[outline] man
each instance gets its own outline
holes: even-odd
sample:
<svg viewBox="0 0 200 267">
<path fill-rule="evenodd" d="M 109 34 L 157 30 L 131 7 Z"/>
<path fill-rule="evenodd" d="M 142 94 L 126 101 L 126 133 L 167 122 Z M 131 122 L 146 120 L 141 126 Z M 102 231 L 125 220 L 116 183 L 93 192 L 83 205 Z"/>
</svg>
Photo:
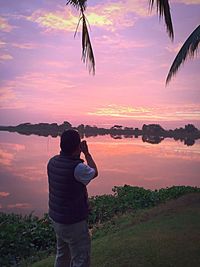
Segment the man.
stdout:
<svg viewBox="0 0 200 267">
<path fill-rule="evenodd" d="M 89 151 L 86 141 L 80 141 L 80 137 L 78 132 L 74 130 L 67 130 L 61 135 L 60 145 L 61 151 L 59 155 L 57 155 L 50 159 L 47 167 L 49 187 L 49 216 L 52 220 L 57 239 L 57 252 L 54 267 L 88 267 L 90 264 L 90 251 L 91 243 L 87 224 L 88 210 L 88 196 L 86 186 L 90 181 L 98 175 L 97 167 Z M 84 164 L 82 159 L 79 158 L 82 151 L 88 164 Z"/>
</svg>

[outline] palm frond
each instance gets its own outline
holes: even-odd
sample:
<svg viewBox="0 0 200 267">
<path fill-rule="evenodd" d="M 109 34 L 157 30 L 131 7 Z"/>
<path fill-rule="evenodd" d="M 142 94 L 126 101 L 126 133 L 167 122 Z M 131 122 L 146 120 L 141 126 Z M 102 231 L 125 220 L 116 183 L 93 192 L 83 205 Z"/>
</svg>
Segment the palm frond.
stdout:
<svg viewBox="0 0 200 267">
<path fill-rule="evenodd" d="M 187 39 L 179 51 L 172 64 L 167 77 L 166 81 L 166 85 L 169 83 L 173 75 L 175 75 L 179 68 L 181 64 L 183 64 L 185 60 L 186 60 L 188 56 L 193 57 L 197 51 L 200 40 L 200 24 L 191 34 Z"/>
<path fill-rule="evenodd" d="M 90 73 L 92 70 L 93 76 L 95 73 L 95 60 L 91 42 L 87 25 L 87 20 L 84 12 L 86 9 L 86 4 L 87 0 L 68 0 L 67 5 L 70 4 L 72 5 L 79 10 L 80 10 L 81 16 L 78 22 L 75 32 L 74 36 L 76 36 L 77 31 L 80 23 L 82 20 L 82 59 L 84 63 L 86 63 L 87 68 L 88 67 Z"/>
<path fill-rule="evenodd" d="M 164 16 L 165 22 L 167 28 L 167 32 L 169 36 L 173 41 L 174 37 L 174 34 L 172 20 L 171 16 L 170 9 L 169 1 L 167 0 L 156 0 L 157 12 L 159 14 L 160 18 Z M 154 0 L 149 0 L 150 9 L 152 10 L 153 6 L 154 6 L 155 2 Z"/>
<path fill-rule="evenodd" d="M 82 21 L 83 19 L 82 30 L 82 59 L 84 63 L 86 63 L 87 68 L 88 67 L 90 73 L 92 70 L 93 76 L 95 73 L 95 62 L 94 55 L 90 38 L 87 26 L 85 15 L 83 13 Z"/>
<path fill-rule="evenodd" d="M 87 0 L 68 0 L 66 4 L 66 5 L 70 5 L 69 4 L 73 6 L 79 10 L 81 10 L 85 11 L 86 10 L 86 6 Z"/>
</svg>

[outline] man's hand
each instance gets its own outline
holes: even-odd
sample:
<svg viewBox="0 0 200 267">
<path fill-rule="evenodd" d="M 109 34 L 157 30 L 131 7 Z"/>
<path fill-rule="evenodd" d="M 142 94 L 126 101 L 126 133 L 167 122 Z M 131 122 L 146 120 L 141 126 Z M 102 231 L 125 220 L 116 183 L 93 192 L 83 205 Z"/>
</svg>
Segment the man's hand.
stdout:
<svg viewBox="0 0 200 267">
<path fill-rule="evenodd" d="M 86 161 L 87 161 L 88 166 L 89 166 L 95 170 L 95 174 L 94 178 L 95 177 L 99 174 L 98 173 L 97 167 L 90 153 L 89 152 L 88 146 L 86 141 L 84 141 L 86 140 L 82 141 L 80 145 L 81 151 L 82 152 L 84 153 Z"/>
<path fill-rule="evenodd" d="M 82 153 L 83 151 L 84 155 L 90 154 L 89 153 L 89 151 L 88 146 L 86 141 L 84 141 L 86 140 L 82 141 L 80 145 L 81 151 Z"/>
</svg>

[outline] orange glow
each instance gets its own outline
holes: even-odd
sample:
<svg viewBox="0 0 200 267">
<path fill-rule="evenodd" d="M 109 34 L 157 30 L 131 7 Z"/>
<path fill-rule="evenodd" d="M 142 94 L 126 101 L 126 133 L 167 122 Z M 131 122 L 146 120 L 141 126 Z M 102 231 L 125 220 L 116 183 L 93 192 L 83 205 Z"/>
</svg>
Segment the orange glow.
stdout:
<svg viewBox="0 0 200 267">
<path fill-rule="evenodd" d="M 177 110 L 177 106 L 172 106 L 169 110 L 169 106 L 155 107 L 135 107 L 127 106 L 109 105 L 106 107 L 99 108 L 95 111 L 91 112 L 88 112 L 88 115 L 95 116 L 115 117 L 124 118 L 131 118 L 135 120 L 142 121 L 142 120 L 153 121 L 171 121 L 184 120 L 186 117 L 188 120 L 192 120 L 199 119 L 200 117 L 200 110 L 199 105 L 198 105 L 192 104 L 194 105 L 190 105 L 179 107 L 179 111 L 175 111 Z"/>
<path fill-rule="evenodd" d="M 35 12 L 29 17 L 28 16 L 28 20 L 35 22 L 36 22 L 41 26 L 46 28 L 49 30 L 58 30 L 69 31 L 73 31 L 76 29 L 77 21 L 77 17 L 73 15 L 70 11 L 66 10 L 68 11 L 65 13 L 63 12 L 51 13 L 53 12 L 48 12 L 41 10 L 39 10 Z M 66 14 L 67 12 L 67 17 L 66 19 Z"/>
<path fill-rule="evenodd" d="M 11 32 L 13 28 L 13 26 L 11 26 L 5 18 L 1 17 L 0 18 L 0 30 L 4 32 Z"/>
</svg>

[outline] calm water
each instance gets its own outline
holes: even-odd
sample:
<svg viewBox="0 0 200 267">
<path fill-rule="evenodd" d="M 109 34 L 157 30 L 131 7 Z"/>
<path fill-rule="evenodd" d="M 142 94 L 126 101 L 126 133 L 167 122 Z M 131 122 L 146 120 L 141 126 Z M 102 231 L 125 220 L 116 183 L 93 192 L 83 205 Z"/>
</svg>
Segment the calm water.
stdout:
<svg viewBox="0 0 200 267">
<path fill-rule="evenodd" d="M 89 195 L 94 195 L 107 193 L 111 193 L 113 185 L 121 185 L 128 184 L 153 189 L 175 185 L 183 185 L 200 186 L 200 143 L 198 140 L 193 146 L 187 147 L 183 143 L 175 141 L 171 139 L 166 139 L 159 144 L 155 144 L 143 143 L 141 139 L 127 138 L 116 140 L 108 136 L 103 137 L 91 137 L 87 139 L 92 154 L 99 168 L 99 177 L 92 181 L 88 187 Z M 34 214 L 40 215 L 47 211 L 48 189 L 46 170 L 46 166 L 48 159 L 59 152 L 59 138 L 20 135 L 15 133 L 0 132 L 0 211 L 20 213 L 28 213 L 34 210 Z"/>
</svg>

